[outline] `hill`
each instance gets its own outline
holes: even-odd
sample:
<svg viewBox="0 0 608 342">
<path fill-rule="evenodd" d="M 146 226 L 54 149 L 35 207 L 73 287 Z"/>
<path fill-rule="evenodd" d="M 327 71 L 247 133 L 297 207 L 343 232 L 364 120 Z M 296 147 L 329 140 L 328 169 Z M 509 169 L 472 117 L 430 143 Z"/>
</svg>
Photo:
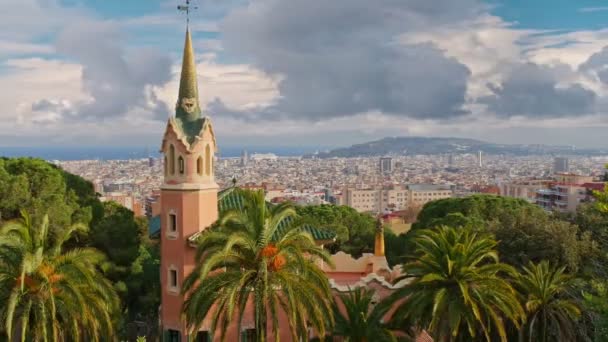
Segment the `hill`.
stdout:
<svg viewBox="0 0 608 342">
<path fill-rule="evenodd" d="M 377 156 L 429 154 L 441 154 L 452 153 L 457 154 L 482 152 L 488 154 L 530 155 L 547 154 L 555 154 L 570 155 L 574 154 L 595 155 L 607 154 L 608 152 L 604 150 L 594 149 L 577 149 L 571 146 L 530 145 L 518 144 L 501 144 L 491 143 L 473 139 L 459 138 L 415 137 L 387 137 L 380 140 L 368 142 L 317 154 L 320 158 L 343 157 L 360 157 Z"/>
</svg>

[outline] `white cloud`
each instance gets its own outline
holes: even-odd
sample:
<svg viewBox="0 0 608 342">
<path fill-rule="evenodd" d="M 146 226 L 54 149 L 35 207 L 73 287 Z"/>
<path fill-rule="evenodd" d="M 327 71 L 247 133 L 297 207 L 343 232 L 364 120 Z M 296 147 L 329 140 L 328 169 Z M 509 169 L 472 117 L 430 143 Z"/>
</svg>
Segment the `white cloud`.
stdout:
<svg viewBox="0 0 608 342">
<path fill-rule="evenodd" d="M 277 86 L 278 80 L 259 71 L 246 64 L 218 64 L 213 57 L 199 61 L 198 67 L 199 94 L 202 108 L 204 107 L 216 98 L 220 98 L 230 109 L 242 110 L 253 107 L 270 105 L 278 96 Z M 181 65 L 175 65 L 173 69 L 173 76 L 172 81 L 168 83 L 159 90 L 159 97 L 168 104 L 170 108 L 174 108 L 179 86 L 179 74 L 181 70 Z"/>
<path fill-rule="evenodd" d="M 520 29 L 498 17 L 483 11 L 459 21 L 443 11 L 448 24 L 428 25 L 419 20 L 407 34 L 399 36 L 399 42 L 408 44 L 432 42 L 448 56 L 465 65 L 471 72 L 466 84 L 466 108 L 472 112 L 468 117 L 438 121 L 391 116 L 375 111 L 334 118 L 320 117 L 318 121 L 303 123 L 295 117 L 271 122 L 246 122 L 216 113 L 208 113 L 214 120 L 220 140 L 233 145 L 237 143 L 313 144 L 344 145 L 389 135 L 411 135 L 468 136 L 476 138 L 530 142 L 585 142 L 598 142 L 588 132 L 608 126 L 605 113 L 555 119 L 541 119 L 530 117 L 497 118 L 476 100 L 489 94 L 488 83 L 501 84 L 520 63 L 531 62 L 547 68 L 567 64 L 571 71 L 556 73 L 556 88 L 578 83 L 598 94 L 600 108 L 608 108 L 608 87 L 589 74 L 577 70 L 592 55 L 608 45 L 608 29 L 570 32 L 555 32 Z M 62 114 L 74 112 L 81 104 L 93 101 L 90 94 L 83 90 L 82 65 L 72 60 L 73 56 L 57 56 L 53 42 L 55 33 L 76 22 L 99 22 L 91 10 L 78 6 L 67 8 L 58 0 L 2 0 L 0 4 L 0 130 L 0 144 L 14 141 L 19 136 L 46 143 L 71 144 L 86 139 L 90 144 L 103 143 L 123 144 L 138 141 L 139 145 L 159 141 L 164 123 L 151 115 L 157 97 L 170 108 L 166 114 L 171 116 L 177 94 L 180 67 L 177 58 L 171 68 L 170 81 L 142 85 L 143 90 L 137 106 L 128 106 L 124 112 L 104 121 L 66 121 Z M 279 83 L 285 76 L 268 74 L 246 62 L 251 56 L 231 55 L 221 32 L 220 18 L 198 14 L 192 25 L 193 31 L 217 32 L 218 38 L 195 41 L 199 64 L 199 91 L 203 108 L 217 98 L 231 110 L 250 111 L 271 106 L 281 99 Z M 145 29 L 182 32 L 184 18 L 174 11 L 175 0 L 163 2 L 164 12 L 135 18 L 107 20 L 106 24 L 116 25 L 123 33 L 135 27 L 138 36 Z M 216 16 L 231 11 L 224 1 L 217 0 L 205 4 Z M 433 8 L 429 0 L 416 1 L 419 11 Z M 591 7 L 578 10 L 584 12 L 606 11 L 608 7 Z M 303 35 L 314 41 L 322 40 L 328 36 L 308 34 Z M 138 48 L 129 43 L 122 53 L 128 55 Z M 314 30 L 315 25 L 303 19 L 304 28 Z M 222 58 L 227 56 L 244 62 L 228 63 Z M 155 36 L 144 37 L 148 44 L 154 45 Z M 301 102 L 313 104 L 319 99 L 307 98 Z M 283 32 L 273 32 L 280 39 Z M 371 26 L 370 32 L 381 35 Z M 113 101 L 107 97 L 96 101 Z M 32 54 L 39 58 L 23 58 Z M 183 35 L 174 38 L 181 42 Z M 49 107 L 54 110 L 35 110 Z M 390 29 L 396 31 L 398 23 Z M 231 6 L 240 1 L 230 1 Z M 529 134 L 536 129 L 539 134 Z M 296 40 L 284 39 L 295 44 Z"/>
</svg>

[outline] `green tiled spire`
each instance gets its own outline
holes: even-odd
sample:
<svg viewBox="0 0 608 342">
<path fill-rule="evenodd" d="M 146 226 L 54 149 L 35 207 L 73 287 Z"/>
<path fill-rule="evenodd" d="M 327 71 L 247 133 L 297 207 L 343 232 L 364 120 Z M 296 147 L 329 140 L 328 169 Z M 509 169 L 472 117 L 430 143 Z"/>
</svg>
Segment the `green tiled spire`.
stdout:
<svg viewBox="0 0 608 342">
<path fill-rule="evenodd" d="M 196 62 L 189 29 L 187 28 L 184 46 L 182 66 L 179 90 L 174 123 L 177 129 L 181 131 L 186 137 L 190 145 L 200 133 L 204 125 L 206 119 L 201 117 L 201 111 L 199 103 L 197 80 Z"/>
<path fill-rule="evenodd" d="M 197 80 L 196 62 L 194 52 L 192 45 L 191 35 L 189 29 L 187 29 L 186 34 L 183 55 L 179 92 L 176 108 L 176 117 L 185 123 L 195 121 L 201 117 L 201 111 L 199 103 Z"/>
</svg>

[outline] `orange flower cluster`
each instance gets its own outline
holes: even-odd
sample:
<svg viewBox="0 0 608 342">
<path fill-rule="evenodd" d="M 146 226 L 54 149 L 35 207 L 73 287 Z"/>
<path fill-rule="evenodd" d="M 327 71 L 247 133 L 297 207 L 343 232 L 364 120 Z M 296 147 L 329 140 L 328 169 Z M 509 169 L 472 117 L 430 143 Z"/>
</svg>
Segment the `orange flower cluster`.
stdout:
<svg viewBox="0 0 608 342">
<path fill-rule="evenodd" d="M 27 290 L 27 291 L 33 294 L 40 292 L 40 281 L 29 275 L 25 275 L 23 278 L 20 276 L 16 278 L 15 283 L 16 286 L 21 287 L 22 281 Z M 37 273 L 42 274 L 47 277 L 51 285 L 57 283 L 63 279 L 63 275 L 56 273 L 53 267 L 49 265 L 42 265 L 38 268 Z M 60 289 L 53 286 L 51 290 L 53 294 L 59 293 Z"/>
<path fill-rule="evenodd" d="M 273 271 L 281 270 L 280 269 L 286 265 L 286 260 L 284 256 L 278 254 L 278 248 L 273 244 L 269 244 L 263 248 L 261 252 L 262 256 L 270 259 L 269 270 Z"/>
</svg>

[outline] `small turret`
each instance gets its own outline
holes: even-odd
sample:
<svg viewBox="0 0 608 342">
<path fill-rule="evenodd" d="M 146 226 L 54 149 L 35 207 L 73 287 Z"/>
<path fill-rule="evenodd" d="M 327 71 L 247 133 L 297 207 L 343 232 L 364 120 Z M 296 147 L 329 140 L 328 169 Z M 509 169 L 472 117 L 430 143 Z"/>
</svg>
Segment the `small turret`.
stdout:
<svg viewBox="0 0 608 342">
<path fill-rule="evenodd" d="M 377 219 L 376 226 L 375 242 L 374 249 L 374 255 L 377 256 L 385 256 L 384 232 L 384 228 L 383 225 L 382 220 L 380 217 Z"/>
</svg>

